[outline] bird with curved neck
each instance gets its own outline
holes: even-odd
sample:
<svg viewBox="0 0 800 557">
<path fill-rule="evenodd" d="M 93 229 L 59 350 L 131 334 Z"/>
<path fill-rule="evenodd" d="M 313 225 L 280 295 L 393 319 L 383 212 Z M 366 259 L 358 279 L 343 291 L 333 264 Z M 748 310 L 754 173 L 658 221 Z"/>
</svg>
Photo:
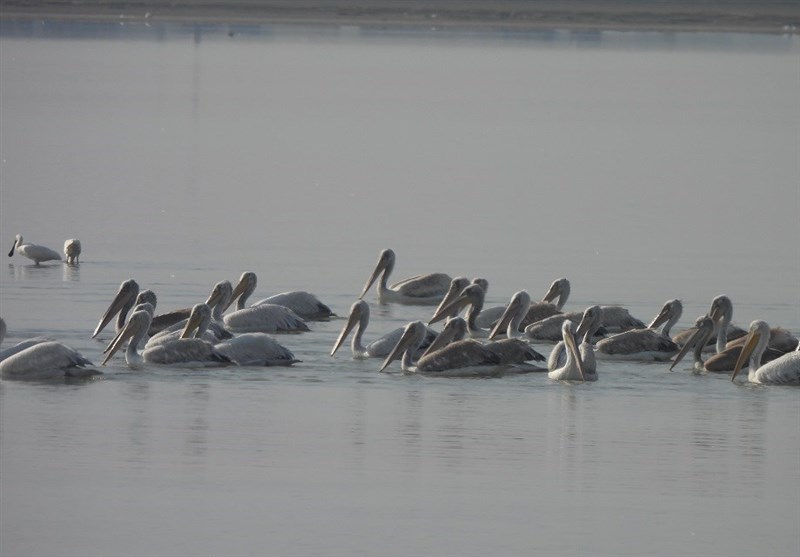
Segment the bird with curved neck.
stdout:
<svg viewBox="0 0 800 557">
<path fill-rule="evenodd" d="M 362 299 L 372 285 L 380 277 L 377 287 L 378 299 L 380 303 L 388 303 L 392 302 L 406 304 L 435 305 L 439 303 L 448 290 L 451 280 L 449 275 L 442 273 L 436 273 L 413 276 L 387 286 L 388 279 L 394 268 L 396 256 L 394 251 L 390 249 L 384 249 L 381 253 L 374 269 L 358 298 Z"/>
<path fill-rule="evenodd" d="M 736 363 L 730 381 L 734 381 L 744 364 L 749 358 L 748 381 L 753 383 L 775 385 L 800 385 L 800 345 L 793 351 L 785 354 L 767 363 L 762 363 L 762 356 L 769 342 L 770 328 L 768 324 L 761 320 L 756 320 L 751 323 L 745 344 Z"/>
<path fill-rule="evenodd" d="M 17 234 L 11 249 L 8 253 L 8 257 L 12 257 L 16 253 L 33 261 L 38 266 L 40 263 L 53 260 L 61 261 L 61 257 L 59 253 L 47 247 L 39 245 L 27 243 L 23 243 L 23 235 Z"/>
<path fill-rule="evenodd" d="M 660 311 L 646 329 L 635 329 L 619 333 L 598 341 L 596 345 L 597 357 L 604 358 L 636 360 L 667 361 L 679 351 L 679 347 L 669 336 L 670 330 L 681 317 L 683 308 L 680 300 L 674 299 L 666 302 Z M 655 329 L 661 325 L 661 331 Z"/>
<path fill-rule="evenodd" d="M 575 340 L 572 321 L 566 320 L 561 324 L 562 335 L 566 348 L 566 361 L 564 365 L 548 372 L 548 377 L 553 380 L 564 381 L 581 381 L 581 382 L 597 380 L 597 373 L 587 375 L 584 369 L 583 363 Z"/>
<path fill-rule="evenodd" d="M 335 315 L 329 307 L 321 302 L 315 295 L 305 291 L 290 291 L 274 295 L 253 303 L 251 307 L 266 304 L 271 304 L 283 306 L 289 308 L 304 320 L 327 320 Z M 237 310 L 245 309 L 247 300 L 255 290 L 257 283 L 257 275 L 253 272 L 248 271 L 243 273 L 233 291 L 229 305 L 235 301 Z"/>
</svg>

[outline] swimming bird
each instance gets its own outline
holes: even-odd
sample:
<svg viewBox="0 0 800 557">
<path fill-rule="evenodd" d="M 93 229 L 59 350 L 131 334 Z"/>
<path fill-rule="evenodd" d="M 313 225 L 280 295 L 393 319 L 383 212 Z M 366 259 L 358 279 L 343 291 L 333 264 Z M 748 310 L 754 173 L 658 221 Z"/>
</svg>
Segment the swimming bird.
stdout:
<svg viewBox="0 0 800 557">
<path fill-rule="evenodd" d="M 212 317 L 211 308 L 206 304 L 196 304 L 193 309 L 184 329 L 179 332 L 179 338 L 200 338 L 211 342 L 219 352 L 238 365 L 243 366 L 289 366 L 298 362 L 293 353 L 266 333 L 257 332 L 245 333 L 220 341 L 208 330 Z"/>
<path fill-rule="evenodd" d="M 712 301 L 708 314 L 715 323 L 717 335 L 708 338 L 704 350 L 714 350 L 719 353 L 725 349 L 727 341 L 746 336 L 747 332 L 732 323 L 733 306 L 729 297 L 725 295 L 721 295 L 715 297 Z M 694 335 L 695 329 L 691 328 L 675 334 L 672 338 L 679 346 L 683 346 Z"/>
<path fill-rule="evenodd" d="M 447 291 L 434 312 L 435 315 L 442 310 L 445 306 L 449 306 L 450 304 L 471 282 L 465 277 L 454 277 L 451 281 Z M 451 308 L 444 317 L 455 317 L 458 313 L 458 308 Z M 473 283 L 478 284 L 485 282 L 488 288 L 488 282 L 483 279 L 473 279 Z M 483 281 L 480 283 L 475 281 Z"/>
<path fill-rule="evenodd" d="M 140 369 L 146 363 L 185 367 L 215 367 L 232 364 L 231 360 L 216 349 L 213 344 L 200 339 L 190 338 L 174 340 L 151 348 L 147 348 L 140 354 L 138 350 L 138 345 L 146 336 L 152 320 L 152 307 L 139 309 L 133 312 L 124 327 L 108 346 L 107 354 L 101 365 L 106 364 L 121 347 L 129 340 L 128 347 L 125 353 L 127 366 L 133 369 Z"/>
<path fill-rule="evenodd" d="M 280 305 L 289 308 L 304 320 L 326 320 L 335 315 L 329 307 L 321 302 L 315 295 L 305 291 L 291 291 L 277 294 L 253 303 L 251 307 L 266 304 Z M 233 292 L 230 303 L 236 301 L 237 310 L 245 309 L 247 300 L 256 288 L 257 278 L 255 272 L 243 272 Z"/>
<path fill-rule="evenodd" d="M 0 376 L 6 379 L 21 380 L 83 379 L 95 377 L 103 373 L 85 366 L 94 365 L 76 350 L 62 343 L 42 338 L 25 340 L 0 352 Z M 0 345 L 6 336 L 7 328 L 5 321 L 0 317 Z"/>
<path fill-rule="evenodd" d="M 485 294 L 483 288 L 476 284 L 470 284 L 446 306 L 438 308 L 427 324 L 430 325 L 454 313 L 458 314 L 462 308 L 469 306 L 466 315 L 468 334 L 474 338 L 479 337 L 484 338 L 488 337 L 491 331 L 481 327 L 476 323 L 476 319 L 481 312 L 483 307 Z"/>
<path fill-rule="evenodd" d="M 603 314 L 600 306 L 594 305 L 585 309 L 574 335 L 576 342 L 580 341 L 578 345 L 578 351 L 583 367 L 585 377 L 589 380 L 590 375 L 597 375 L 595 348 L 591 341 L 596 335 L 601 326 Z M 562 338 L 553 348 L 548 358 L 548 370 L 553 371 L 567 364 L 567 349 L 566 344 Z"/>
<path fill-rule="evenodd" d="M 378 299 L 380 303 L 388 303 L 392 302 L 406 304 L 434 305 L 438 304 L 446 293 L 451 281 L 451 277 L 443 273 L 437 273 L 413 276 L 387 286 L 388 277 L 393 271 L 396 257 L 394 251 L 390 249 L 384 249 L 381 253 L 374 269 L 358 298 L 362 299 L 374 282 L 380 275 L 380 280 L 377 286 Z"/>
<path fill-rule="evenodd" d="M 15 252 L 20 255 L 32 260 L 37 266 L 42 262 L 54 260 L 60 261 L 61 257 L 59 253 L 51 249 L 44 246 L 33 244 L 24 244 L 22 235 L 17 234 L 13 245 L 7 256 L 12 257 Z"/>
<path fill-rule="evenodd" d="M 330 353 L 333 356 L 353 329 L 356 329 L 351 342 L 351 350 L 353 359 L 363 359 L 375 357 L 384 357 L 389 354 L 402 336 L 404 328 L 400 327 L 392 330 L 366 346 L 363 345 L 363 336 L 369 323 L 370 315 L 369 304 L 363 300 L 356 300 L 351 307 L 347 322 L 341 331 Z M 437 331 L 427 327 L 426 337 L 420 347 L 420 351 L 425 350 L 434 340 L 437 336 Z"/>
<path fill-rule="evenodd" d="M 518 324 L 521 333 L 527 325 L 555 315 L 560 314 L 569 296 L 571 288 L 569 280 L 562 277 L 552 282 L 547 292 L 540 302 L 531 302 L 526 315 L 524 315 L 519 325 Z M 493 327 L 499 317 L 505 309 L 505 306 L 497 306 L 490 308 L 485 308 L 477 318 L 476 322 L 479 327 L 485 327 L 489 328 Z"/>
<path fill-rule="evenodd" d="M 81 244 L 80 240 L 74 239 L 67 239 L 64 244 L 64 252 L 66 259 L 67 264 L 78 264 L 81 251 Z"/>
<path fill-rule="evenodd" d="M 733 382 L 749 357 L 748 381 L 753 383 L 777 385 L 800 385 L 800 347 L 793 351 L 785 354 L 775 360 L 762 364 L 762 355 L 767 345 L 770 333 L 769 325 L 761 320 L 756 320 L 751 323 L 744 347 L 736 363 L 731 378 Z"/>
<path fill-rule="evenodd" d="M 405 327 L 402 335 L 397 344 L 385 359 L 379 371 L 383 371 L 396 359 L 402 355 L 401 369 L 408 372 L 429 373 L 439 375 L 464 375 L 485 374 L 496 375 L 502 371 L 500 356 L 475 339 L 466 339 L 454 342 L 419 359 L 414 366 L 413 359 L 425 337 L 427 327 L 422 321 L 415 321 L 410 323 Z"/>
<path fill-rule="evenodd" d="M 674 299 L 666 302 L 660 311 L 646 329 L 634 329 L 622 332 L 600 340 L 596 344 L 596 353 L 599 358 L 654 361 L 667 361 L 679 351 L 679 347 L 669 335 L 670 330 L 682 315 L 682 304 L 680 300 Z M 654 329 L 663 324 L 660 332 Z"/>
<path fill-rule="evenodd" d="M 582 316 L 582 312 L 566 312 L 568 313 L 557 314 L 528 325 L 524 330 L 527 336 L 538 341 L 549 341 L 556 342 L 562 338 L 561 328 L 565 320 L 578 321 Z M 642 321 L 632 316 L 628 310 L 620 306 L 610 305 L 599 306 L 602 312 L 602 328 L 598 331 L 617 332 L 646 327 Z"/>
<path fill-rule="evenodd" d="M 580 381 L 584 382 L 588 380 L 592 381 L 597 379 L 597 374 L 587 375 L 584 370 L 583 365 L 575 340 L 573 330 L 573 323 L 569 319 L 562 322 L 562 335 L 566 348 L 566 361 L 564 365 L 560 367 L 548 372 L 548 377 L 553 380 L 566 381 Z"/>
<path fill-rule="evenodd" d="M 487 336 L 490 341 L 505 331 L 507 338 L 515 338 L 521 336 L 519 328 L 520 324 L 527 314 L 531 304 L 530 296 L 524 289 L 515 293 Z"/>
<path fill-rule="evenodd" d="M 271 333 L 295 333 L 306 332 L 310 330 L 305 321 L 288 307 L 272 304 L 264 304 L 252 306 L 223 315 L 222 311 L 229 305 L 233 290 L 232 284 L 228 280 L 218 282 L 206 302 L 210 306 L 214 307 L 213 316 L 214 320 L 223 324 L 227 330 L 233 333 L 258 332 Z"/>
<path fill-rule="evenodd" d="M 707 315 L 698 317 L 693 328 L 693 334 L 686 341 L 675 356 L 669 370 L 673 371 L 674 367 L 678 364 L 689 351 L 693 349 L 694 360 L 692 368 L 696 371 L 705 371 L 704 363 L 702 357 L 702 353 L 708 341 L 712 336 L 714 332 L 715 326 L 714 320 Z"/>
</svg>

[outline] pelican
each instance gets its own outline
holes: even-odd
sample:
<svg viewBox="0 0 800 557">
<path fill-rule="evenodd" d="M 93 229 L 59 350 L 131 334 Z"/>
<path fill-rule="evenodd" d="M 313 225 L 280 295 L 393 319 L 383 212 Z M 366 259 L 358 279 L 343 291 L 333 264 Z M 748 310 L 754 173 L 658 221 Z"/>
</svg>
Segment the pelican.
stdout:
<svg viewBox="0 0 800 557">
<path fill-rule="evenodd" d="M 47 339 L 30 339 L 0 352 L 0 376 L 6 379 L 27 380 L 70 379 L 83 379 L 103 374 L 98 371 L 84 366 L 94 365 L 74 349 L 61 343 Z M 0 345 L 4 339 L 7 328 L 4 320 L 0 317 Z"/>
<path fill-rule="evenodd" d="M 753 383 L 779 385 L 800 385 L 800 348 L 785 354 L 778 358 L 762 365 L 762 355 L 767 345 L 770 334 L 770 327 L 765 321 L 756 320 L 751 323 L 744 347 L 736 363 L 730 381 L 734 380 L 749 356 L 748 381 Z"/>
<path fill-rule="evenodd" d="M 406 304 L 435 305 L 439 303 L 447 291 L 452 278 L 447 274 L 439 273 L 412 276 L 387 287 L 388 278 L 394 268 L 396 255 L 392 249 L 384 249 L 381 253 L 375 268 L 358 298 L 362 299 L 379 275 L 380 279 L 377 288 L 379 303 L 387 303 L 392 302 Z"/>
<path fill-rule="evenodd" d="M 234 289 L 229 281 L 220 281 L 215 286 L 206 303 L 210 306 L 214 306 L 213 317 L 216 322 L 224 323 L 225 328 L 234 333 L 253 332 L 276 333 L 295 333 L 306 332 L 310 330 L 303 319 L 290 309 L 283 306 L 272 304 L 264 304 L 250 307 L 232 312 L 223 316 L 222 311 L 228 307 Z"/>
<path fill-rule="evenodd" d="M 595 336 L 602 323 L 603 314 L 600 306 L 594 305 L 585 309 L 573 338 L 581 341 L 577 348 L 583 366 L 584 374 L 590 381 L 589 376 L 597 374 L 595 348 L 591 341 Z M 553 348 L 548 359 L 548 369 L 552 371 L 565 365 L 567 361 L 566 343 L 561 339 Z"/>
<path fill-rule="evenodd" d="M 32 260 L 37 266 L 42 262 L 54 260 L 60 261 L 61 257 L 59 253 L 51 249 L 44 246 L 33 244 L 24 244 L 22 235 L 17 234 L 13 245 L 7 256 L 12 257 L 15 251 L 18 254 Z"/>
<path fill-rule="evenodd" d="M 450 315 L 454 310 L 456 314 L 464 307 L 469 305 L 470 307 L 466 315 L 469 336 L 487 338 L 492 331 L 479 327 L 476 322 L 477 317 L 481 312 L 483 307 L 485 294 L 483 288 L 476 284 L 470 284 L 451 302 L 446 306 L 438 308 L 427 324 L 429 325 L 441 320 Z"/>
<path fill-rule="evenodd" d="M 326 320 L 335 315 L 328 306 L 324 304 L 313 294 L 303 291 L 291 291 L 274 295 L 254 303 L 251 307 L 266 304 L 280 305 L 289 308 L 304 320 Z M 233 291 L 230 303 L 237 301 L 236 310 L 246 309 L 245 303 L 256 288 L 257 280 L 256 273 L 247 271 L 243 273 Z"/>
<path fill-rule="evenodd" d="M 704 363 L 702 359 L 702 353 L 706 344 L 713 334 L 715 328 L 715 324 L 713 319 L 707 315 L 703 315 L 696 320 L 693 328 L 694 332 L 673 359 L 673 362 L 669 368 L 671 372 L 674 368 L 693 347 L 694 358 L 693 369 L 697 371 L 705 371 Z"/>
<path fill-rule="evenodd" d="M 351 342 L 351 350 L 353 359 L 363 359 L 375 357 L 385 357 L 390 353 L 402 335 L 404 328 L 400 327 L 393 330 L 364 347 L 362 339 L 369 323 L 370 313 L 369 304 L 363 300 L 358 300 L 352 304 L 347 321 L 329 354 L 333 356 L 353 329 L 355 328 L 355 333 Z M 420 347 L 423 350 L 429 346 L 437 336 L 437 332 L 428 327 L 425 340 Z"/>
<path fill-rule="evenodd" d="M 79 257 L 81 253 L 81 244 L 80 240 L 74 239 L 69 239 L 65 241 L 63 250 L 66 257 L 67 264 L 79 264 Z"/>
<path fill-rule="evenodd" d="M 451 280 L 448 290 L 437 307 L 434 313 L 435 314 L 450 304 L 471 282 L 466 277 L 456 277 Z M 443 316 L 448 317 L 455 317 L 459 311 L 455 308 L 452 308 Z M 472 282 L 474 284 L 486 284 L 485 292 L 488 287 L 488 280 L 476 278 Z"/>
<path fill-rule="evenodd" d="M 587 375 L 584 370 L 582 361 L 573 334 L 573 322 L 567 319 L 563 321 L 561 329 L 563 338 L 566 348 L 566 361 L 563 366 L 548 372 L 549 379 L 564 381 L 579 381 L 584 382 L 588 380 L 592 381 L 597 379 L 597 373 Z"/>
<path fill-rule="evenodd" d="M 500 356 L 479 342 L 473 339 L 466 339 L 454 342 L 419 359 L 416 366 L 413 365 L 413 357 L 418 351 L 425 337 L 427 327 L 422 321 L 413 321 L 406 326 L 400 339 L 397 344 L 386 358 L 379 371 L 384 371 L 390 363 L 402 355 L 401 367 L 403 371 L 425 373 L 431 373 L 437 375 L 465 375 L 486 374 L 495 375 L 501 372 L 503 367 L 500 362 Z"/>
<path fill-rule="evenodd" d="M 145 348 L 151 348 L 161 344 L 183 338 L 188 338 L 193 330 L 198 330 L 192 338 L 201 338 L 213 344 L 219 343 L 222 339 L 215 334 L 209 328 L 212 322 L 212 309 L 207 303 L 201 303 L 193 306 L 188 319 L 184 322 L 180 322 L 153 335 L 146 341 Z M 233 337 L 229 333 L 226 338 Z"/>
<path fill-rule="evenodd" d="M 520 336 L 519 327 L 521 322 L 527 314 L 531 304 L 530 296 L 524 289 L 515 293 L 499 318 L 495 323 L 488 336 L 489 341 L 493 339 L 505 329 L 507 338 L 515 338 Z"/>
<path fill-rule="evenodd" d="M 714 349 L 718 353 L 724 351 L 728 339 L 734 339 L 746 336 L 747 332 L 731 323 L 732 319 L 733 307 L 730 298 L 724 295 L 720 295 L 713 299 L 708 315 L 714 320 L 718 334 L 715 340 L 713 336 L 708 338 L 704 350 L 710 350 Z M 672 339 L 679 345 L 685 345 L 695 332 L 695 328 L 690 328 L 676 334 Z"/>
<path fill-rule="evenodd" d="M 212 315 L 210 307 L 206 304 L 195 305 L 183 331 L 179 333 L 181 338 L 191 338 L 194 331 L 193 338 L 201 338 L 210 342 L 215 345 L 216 350 L 238 365 L 243 366 L 289 366 L 298 362 L 293 353 L 265 333 L 258 332 L 250 333 L 244 333 L 220 342 L 207 329 L 211 321 Z"/>
<path fill-rule="evenodd" d="M 571 290 L 570 281 L 566 278 L 560 278 L 552 282 L 544 297 L 539 302 L 531 303 L 526 315 L 522 319 L 519 325 L 521 332 L 527 325 L 549 317 L 553 315 L 560 314 L 569 296 Z M 478 317 L 476 323 L 481 327 L 492 327 L 496 322 L 499 317 L 505 310 L 505 306 L 500 306 L 484 309 Z"/>
<path fill-rule="evenodd" d="M 215 367 L 231 364 L 230 359 L 217 350 L 211 343 L 200 339 L 189 338 L 175 340 L 150 348 L 146 348 L 140 355 L 137 346 L 146 336 L 152 320 L 152 306 L 133 311 L 125 326 L 110 344 L 107 350 L 107 354 L 101 365 L 105 365 L 122 346 L 126 340 L 130 340 L 125 354 L 127 366 L 133 369 L 140 369 L 146 363 L 185 367 Z"/>
<path fill-rule="evenodd" d="M 646 329 L 635 329 L 623 332 L 600 340 L 596 345 L 596 351 L 597 357 L 604 358 L 653 361 L 667 361 L 679 351 L 679 346 L 673 341 L 669 335 L 670 330 L 682 315 L 682 304 L 680 300 L 674 299 L 666 302 L 660 311 Z M 660 332 L 654 329 L 663 324 Z"/>
<path fill-rule="evenodd" d="M 531 324 L 524 328 L 526 336 L 538 341 L 549 341 L 556 342 L 562 338 L 561 328 L 565 320 L 579 320 L 583 314 L 579 312 L 569 312 L 554 315 Z M 618 332 L 645 327 L 644 323 L 630 314 L 628 310 L 620 306 L 600 306 L 602 313 L 602 330 Z"/>
<path fill-rule="evenodd" d="M 140 292 L 138 283 L 131 278 L 121 283 L 117 293 L 96 327 L 91 338 L 95 338 L 116 315 L 116 332 L 120 331 L 124 325 L 129 311 L 134 305 L 147 302 L 155 308 L 157 304 L 157 298 L 154 292 L 150 290 L 144 290 Z M 153 317 L 148 334 L 152 336 L 165 329 L 188 318 L 191 308 L 184 308 Z"/>
</svg>

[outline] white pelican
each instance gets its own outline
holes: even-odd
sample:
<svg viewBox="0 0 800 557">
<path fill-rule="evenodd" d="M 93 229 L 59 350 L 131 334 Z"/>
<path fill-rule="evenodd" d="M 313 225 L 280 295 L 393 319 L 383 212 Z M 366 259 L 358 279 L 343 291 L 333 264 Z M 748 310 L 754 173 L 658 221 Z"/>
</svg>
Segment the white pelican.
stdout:
<svg viewBox="0 0 800 557">
<path fill-rule="evenodd" d="M 491 331 L 480 327 L 476 322 L 477 317 L 481 312 L 483 307 L 485 294 L 483 288 L 476 284 L 470 284 L 451 302 L 446 306 L 438 308 L 429 321 L 429 325 L 441 320 L 448 316 L 459 313 L 462 308 L 468 305 L 471 307 L 467 310 L 466 317 L 469 335 L 473 337 L 480 337 L 484 338 L 488 337 Z"/>
<path fill-rule="evenodd" d="M 107 350 L 107 354 L 101 365 L 105 365 L 122 346 L 126 340 L 130 340 L 125 355 L 127 364 L 131 369 L 139 369 L 146 363 L 185 367 L 215 367 L 231 364 L 230 359 L 223 355 L 209 342 L 199 339 L 178 339 L 150 348 L 146 348 L 140 355 L 137 346 L 146 336 L 152 320 L 152 306 L 148 309 L 140 309 L 133 312 L 125 326 L 110 344 Z"/>
<path fill-rule="evenodd" d="M 435 374 L 436 375 L 468 375 L 483 374 L 496 375 L 502 372 L 502 367 L 499 355 L 479 342 L 473 339 L 467 339 L 454 342 L 434 352 L 428 354 L 418 360 L 415 367 L 413 363 L 413 357 L 418 351 L 425 337 L 427 327 L 422 321 L 413 321 L 406 326 L 398 343 L 386 358 L 379 371 L 384 371 L 390 363 L 402 355 L 401 367 L 403 371 Z"/>
<path fill-rule="evenodd" d="M 211 321 L 212 316 L 210 307 L 206 304 L 195 305 L 183 331 L 180 331 L 180 338 L 201 338 L 213 343 L 219 352 L 238 365 L 243 366 L 289 366 L 298 362 L 293 353 L 265 333 L 258 332 L 241 334 L 229 339 L 219 341 L 207 329 Z"/>
<path fill-rule="evenodd" d="M 73 379 L 90 378 L 102 374 L 98 371 L 84 366 L 94 365 L 74 349 L 56 341 L 36 338 L 27 340 L 0 352 L 0 376 L 6 379 L 28 380 Z M 4 320 L 0 317 L 0 345 L 6 336 L 6 325 Z"/>
<path fill-rule="evenodd" d="M 507 338 L 515 338 L 521 336 L 519 329 L 520 324 L 527 314 L 531 304 L 530 296 L 526 291 L 522 290 L 515 293 L 487 337 L 491 340 L 505 331 Z"/>
<path fill-rule="evenodd" d="M 538 341 L 549 341 L 556 342 L 562 338 L 561 330 L 564 320 L 576 321 L 582 317 L 582 312 L 569 312 L 551 316 L 531 324 L 524 328 L 526 336 Z M 600 306 L 602 313 L 602 328 L 607 332 L 620 332 L 632 329 L 645 328 L 645 323 L 632 316 L 625 307 L 613 306 Z"/>
<path fill-rule="evenodd" d="M 596 353 L 599 358 L 654 361 L 667 361 L 679 351 L 679 347 L 669 336 L 670 330 L 682 315 L 682 304 L 680 300 L 674 299 L 666 302 L 661 310 L 646 329 L 635 329 L 627 331 L 599 340 L 596 345 Z M 660 332 L 654 329 L 663 324 Z"/>
<path fill-rule="evenodd" d="M 67 264 L 79 264 L 79 257 L 81 253 L 81 244 L 80 240 L 74 239 L 67 239 L 64 244 L 64 252 L 66 259 Z"/>
<path fill-rule="evenodd" d="M 355 327 L 355 332 L 351 342 L 351 350 L 353 359 L 364 359 L 374 357 L 384 357 L 390 353 L 402 335 L 404 328 L 400 327 L 393 330 L 367 345 L 363 345 L 363 336 L 369 323 L 370 313 L 369 304 L 363 300 L 358 300 L 353 303 L 346 323 L 336 341 L 330 353 L 332 357 Z M 420 348 L 424 350 L 433 342 L 437 335 L 435 330 L 428 328 L 425 340 Z"/>
<path fill-rule="evenodd" d="M 730 298 L 724 295 L 720 295 L 713 299 L 708 315 L 714 320 L 716 327 L 717 334 L 715 343 L 715 337 L 709 337 L 703 350 L 714 350 L 718 353 L 724 351 L 728 339 L 734 339 L 746 336 L 747 332 L 737 326 L 732 324 L 733 307 Z M 694 327 L 680 332 L 673 336 L 673 340 L 682 347 L 695 333 Z"/>
<path fill-rule="evenodd" d="M 571 289 L 569 280 L 565 278 L 560 278 L 552 282 L 547 292 L 541 301 L 531 303 L 526 315 L 524 315 L 519 325 L 521 331 L 528 325 L 557 314 L 560 314 L 569 296 Z M 479 327 L 492 327 L 496 322 L 499 317 L 505 310 L 505 306 L 497 306 L 499 307 L 485 308 L 478 317 L 476 322 Z"/>
<path fill-rule="evenodd" d="M 201 338 L 213 344 L 219 343 L 222 339 L 209 329 L 212 323 L 212 309 L 207 303 L 201 303 L 193 306 L 188 319 L 165 329 L 151 336 L 145 344 L 145 348 L 151 348 L 159 344 L 183 338 Z M 196 330 L 198 332 L 194 335 L 189 334 Z M 233 337 L 229 333 L 226 338 Z"/>
<path fill-rule="evenodd" d="M 155 308 L 157 304 L 157 298 L 154 292 L 146 289 L 140 292 L 138 283 L 131 278 L 121 283 L 117 293 L 93 332 L 92 338 L 94 338 L 102 331 L 115 315 L 117 315 L 116 332 L 120 331 L 125 323 L 128 312 L 134 305 L 142 303 L 149 303 Z M 148 334 L 152 336 L 165 329 L 188 318 L 191 308 L 185 308 L 154 316 Z"/>
<path fill-rule="evenodd" d="M 222 312 L 229 304 L 234 289 L 228 280 L 218 282 L 214 288 L 206 303 L 214 308 L 213 317 L 215 321 L 224 323 L 225 328 L 234 333 L 253 332 L 276 333 L 295 333 L 306 332 L 310 330 L 304 320 L 289 308 L 273 304 L 264 304 L 234 311 L 223 316 Z"/>
<path fill-rule="evenodd" d="M 33 244 L 24 244 L 22 235 L 17 234 L 13 245 L 8 254 L 9 258 L 13 256 L 15 251 L 18 254 L 32 260 L 37 265 L 42 262 L 54 260 L 60 261 L 61 257 L 59 253 L 51 249 L 44 246 Z"/>
<path fill-rule="evenodd" d="M 375 268 L 358 298 L 362 299 L 379 275 L 380 279 L 377 287 L 378 299 L 380 303 L 387 303 L 392 302 L 406 304 L 435 305 L 439 303 L 447 291 L 451 281 L 451 277 L 443 273 L 437 273 L 412 276 L 387 287 L 388 278 L 394 268 L 395 262 L 395 252 L 390 249 L 385 249 L 381 253 Z"/>
<path fill-rule="evenodd" d="M 589 379 L 590 375 L 597 375 L 595 348 L 591 341 L 595 336 L 602 323 L 603 314 L 600 306 L 596 305 L 586 308 L 584 312 L 574 335 L 576 342 L 581 341 L 578 345 L 578 351 L 582 363 L 585 376 Z M 551 372 L 565 365 L 567 361 L 566 343 L 561 339 L 553 348 L 548 359 L 548 368 Z"/>
<path fill-rule="evenodd" d="M 772 361 L 762 365 L 761 360 L 762 355 L 767 345 L 770 334 L 770 327 L 765 321 L 756 320 L 751 323 L 746 343 L 736 363 L 730 381 L 733 381 L 749 357 L 748 381 L 753 383 L 777 385 L 800 385 L 800 347 L 794 351 L 787 353 Z"/>
<path fill-rule="evenodd" d="M 688 338 L 674 358 L 670 368 L 671 372 L 674 368 L 693 347 L 694 356 L 693 369 L 697 371 L 705 371 L 704 363 L 702 359 L 702 353 L 706 344 L 713 334 L 715 328 L 715 324 L 713 319 L 707 315 L 698 317 L 694 324 L 692 337 Z"/>
<path fill-rule="evenodd" d="M 447 291 L 433 314 L 436 314 L 446 306 L 449 306 L 450 304 L 471 282 L 465 277 L 454 277 L 451 281 Z M 455 317 L 459 311 L 455 308 L 452 308 L 444 317 Z M 482 281 L 488 286 L 488 282 L 483 279 L 473 279 L 472 284 L 482 284 L 475 281 Z"/>
<path fill-rule="evenodd" d="M 290 309 L 304 320 L 326 320 L 335 315 L 328 306 L 324 304 L 313 294 L 303 291 L 291 291 L 274 295 L 265 299 L 255 302 L 252 306 L 267 304 L 281 305 Z M 257 280 L 256 273 L 247 271 L 243 273 L 233 291 L 230 303 L 236 301 L 237 310 L 245 309 L 247 300 L 256 288 Z"/>
<path fill-rule="evenodd" d="M 587 375 L 583 368 L 583 363 L 577 348 L 573 332 L 573 323 L 569 320 L 564 320 L 561 327 L 563 340 L 565 344 L 567 357 L 566 362 L 563 366 L 548 372 L 549 379 L 564 381 L 580 381 L 584 382 L 588 380 L 592 381 L 597 379 L 597 373 Z"/>
</svg>

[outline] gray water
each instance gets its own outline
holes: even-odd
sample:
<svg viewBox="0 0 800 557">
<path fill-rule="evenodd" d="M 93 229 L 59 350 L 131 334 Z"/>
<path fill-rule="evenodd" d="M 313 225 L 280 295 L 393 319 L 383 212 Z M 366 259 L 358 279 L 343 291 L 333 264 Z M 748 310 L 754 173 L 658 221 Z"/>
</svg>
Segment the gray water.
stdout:
<svg viewBox="0 0 800 557">
<path fill-rule="evenodd" d="M 37 267 L 15 255 L 0 276 L 0 313 L 10 326 L 6 344 L 45 334 L 70 344 L 96 363 L 112 332 L 88 338 L 121 281 L 131 277 L 158 293 L 160 311 L 204 301 L 214 283 L 252 269 L 260 278 L 255 300 L 285 290 L 308 289 L 344 316 L 385 246 L 398 252 L 396 278 L 432 271 L 490 279 L 489 305 L 504 303 L 519 288 L 541 297 L 552 280 L 565 275 L 573 282 L 568 310 L 596 303 L 621 303 L 647 321 L 668 298 L 681 297 L 685 310 L 678 329 L 688 326 L 723 292 L 733 298 L 735 322 L 745 327 L 756 317 L 800 333 L 800 164 L 800 80 L 797 37 L 602 33 L 494 34 L 325 29 L 2 24 L 0 28 L 0 237 L 10 247 L 14 235 L 58 249 L 67 237 L 82 239 L 81 265 L 47 264 Z M 379 361 L 353 361 L 347 350 L 328 356 L 344 320 L 312 324 L 312 333 L 279 337 L 303 362 L 284 369 L 184 370 L 151 367 L 134 373 L 116 356 L 99 381 L 74 386 L 4 381 L 0 386 L 0 555 L 79 555 L 796 555 L 800 550 L 800 390 L 789 388 L 736 386 L 724 375 L 696 375 L 682 365 L 601 362 L 597 384 L 559 385 L 538 374 L 478 380 L 378 374 Z M 429 314 L 432 308 L 377 305 L 371 292 L 373 312 L 368 338 Z"/>
</svg>

